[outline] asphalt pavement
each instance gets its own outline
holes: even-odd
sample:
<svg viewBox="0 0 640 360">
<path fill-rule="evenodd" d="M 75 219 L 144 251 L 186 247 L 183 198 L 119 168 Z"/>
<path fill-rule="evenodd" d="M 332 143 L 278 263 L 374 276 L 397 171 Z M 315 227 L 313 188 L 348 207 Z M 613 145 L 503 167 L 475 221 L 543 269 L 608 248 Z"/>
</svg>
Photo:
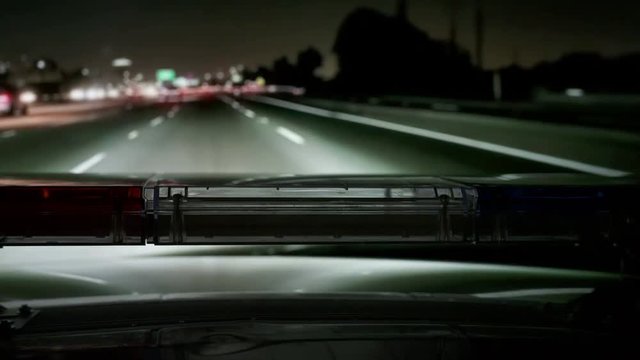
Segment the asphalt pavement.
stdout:
<svg viewBox="0 0 640 360">
<path fill-rule="evenodd" d="M 577 172 L 566 167 L 521 158 L 462 144 L 374 127 L 246 100 L 220 97 L 212 101 L 182 104 L 147 106 L 114 112 L 113 108 L 73 115 L 74 121 L 55 126 L 10 127 L 1 125 L 5 119 L 0 119 L 0 174 L 35 173 L 79 173 L 116 174 L 183 173 L 241 174 L 402 174 L 475 176 L 548 172 Z"/>
</svg>

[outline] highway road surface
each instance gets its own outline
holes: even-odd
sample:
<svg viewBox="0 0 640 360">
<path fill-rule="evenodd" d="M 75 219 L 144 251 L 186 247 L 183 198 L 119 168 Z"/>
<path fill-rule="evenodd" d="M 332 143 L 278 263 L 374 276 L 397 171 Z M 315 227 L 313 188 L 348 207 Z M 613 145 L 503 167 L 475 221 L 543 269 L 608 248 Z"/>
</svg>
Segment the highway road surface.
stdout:
<svg viewBox="0 0 640 360">
<path fill-rule="evenodd" d="M 269 98 L 237 99 L 222 96 L 212 101 L 148 106 L 127 109 L 121 104 L 55 111 L 55 107 L 28 117 L 0 119 L 0 174 L 37 173 L 147 174 L 152 173 L 269 174 L 403 174 L 476 176 L 547 172 L 580 172 L 608 176 L 624 176 L 635 173 L 640 163 L 640 139 L 637 135 L 593 130 L 595 135 L 602 134 L 603 144 L 591 143 L 591 137 L 584 137 L 584 129 L 575 129 L 576 138 L 563 138 L 554 130 L 528 131 L 522 132 L 518 124 L 510 125 L 517 137 L 508 136 L 508 129 L 502 135 L 505 140 L 476 131 L 463 124 L 457 129 L 443 125 L 442 120 L 407 123 L 404 118 L 391 116 L 384 112 L 368 116 L 354 116 L 338 112 L 320 111 L 314 107 L 301 107 L 289 102 L 272 102 Z M 550 152 L 535 146 L 546 138 L 555 140 Z"/>
</svg>

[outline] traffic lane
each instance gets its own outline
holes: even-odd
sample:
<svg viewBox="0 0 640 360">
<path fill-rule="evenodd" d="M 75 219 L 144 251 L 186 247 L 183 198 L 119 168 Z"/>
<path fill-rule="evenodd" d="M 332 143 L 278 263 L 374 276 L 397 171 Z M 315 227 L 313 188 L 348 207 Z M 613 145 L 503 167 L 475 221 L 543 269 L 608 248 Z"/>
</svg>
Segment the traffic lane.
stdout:
<svg viewBox="0 0 640 360">
<path fill-rule="evenodd" d="M 145 130 L 136 139 L 123 143 L 114 144 L 103 151 L 106 156 L 97 164 L 91 168 L 90 172 L 110 174 L 140 172 L 235 174 L 243 175 L 252 174 L 302 174 L 389 173 L 393 169 L 366 155 L 349 156 L 336 147 L 316 147 L 309 149 L 303 148 L 280 135 L 275 129 L 248 118 L 220 101 L 184 105 L 174 117 L 166 118 L 155 126 L 147 125 Z"/>
<path fill-rule="evenodd" d="M 104 154 L 88 171 L 107 174 L 141 172 L 239 174 L 373 174 L 483 175 L 510 172 L 527 172 L 558 171 L 551 168 L 481 152 L 474 153 L 464 148 L 390 132 L 315 119 L 304 114 L 263 108 L 248 109 L 248 105 L 217 102 L 184 105 L 174 118 L 167 118 L 132 141 L 115 143 L 87 156 L 90 161 L 97 155 Z"/>
<path fill-rule="evenodd" d="M 217 102 L 182 105 L 179 111 L 156 107 L 125 112 L 98 122 L 82 123 L 71 126 L 23 131 L 10 138 L 0 139 L 0 172 L 11 173 L 101 173 L 110 174 L 163 173 L 262 174 L 414 174 L 437 175 L 479 175 L 530 172 L 559 171 L 554 168 L 444 143 L 367 127 L 254 104 L 246 104 L 247 108 L 234 109 L 231 104 Z"/>
<path fill-rule="evenodd" d="M 640 171 L 640 135 L 615 129 L 595 128 L 569 124 L 554 124 L 537 121 L 457 112 L 452 109 L 448 111 L 436 111 L 421 109 L 413 109 L 315 99 L 301 99 L 301 103 L 326 109 L 382 119 L 419 128 L 426 127 L 432 130 L 537 152 L 544 153 L 587 163 L 635 172 Z"/>
<path fill-rule="evenodd" d="M 19 173 L 68 173 L 79 164 L 86 160 L 87 154 L 94 154 L 107 146 L 113 146 L 122 139 L 126 140 L 130 132 L 141 124 L 146 123 L 151 119 L 163 115 L 168 111 L 165 107 L 149 107 L 120 111 L 99 117 L 99 121 L 88 121 L 87 114 L 82 120 L 71 125 L 56 127 L 44 127 L 28 129 L 6 130 L 0 133 L 0 172 L 4 174 Z"/>
<path fill-rule="evenodd" d="M 15 117 L 9 116 L 0 117 L 0 131 L 16 131 L 22 129 L 27 129 L 48 127 L 65 126 L 81 122 L 94 121 L 113 115 L 121 111 L 126 107 L 126 103 L 122 101 L 102 101 L 100 102 L 51 104 L 35 105 L 29 108 L 29 114 L 25 116 L 19 116 Z"/>
<path fill-rule="evenodd" d="M 520 173 L 573 172 L 566 169 L 508 156 L 415 136 L 303 113 L 248 101 L 240 101 L 241 107 L 255 113 L 255 121 L 259 123 L 267 119 L 272 128 L 283 127 L 297 134 L 305 140 L 305 144 L 291 155 L 301 161 L 307 156 L 328 149 L 334 149 L 332 156 L 345 156 L 353 162 L 358 161 L 353 158 L 365 156 L 370 162 L 377 164 L 382 173 L 401 174 L 458 175 L 463 174 L 472 176 Z"/>
</svg>

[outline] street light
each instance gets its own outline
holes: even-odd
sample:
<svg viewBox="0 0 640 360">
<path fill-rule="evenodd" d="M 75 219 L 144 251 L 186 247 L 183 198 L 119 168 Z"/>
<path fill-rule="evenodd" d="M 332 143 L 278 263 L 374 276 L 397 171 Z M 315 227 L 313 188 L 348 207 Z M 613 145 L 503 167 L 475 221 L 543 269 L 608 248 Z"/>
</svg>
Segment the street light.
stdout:
<svg viewBox="0 0 640 360">
<path fill-rule="evenodd" d="M 112 66 L 118 68 L 128 67 L 132 66 L 132 62 L 130 59 L 126 58 L 116 58 L 118 59 L 114 59 L 112 63 Z"/>
</svg>

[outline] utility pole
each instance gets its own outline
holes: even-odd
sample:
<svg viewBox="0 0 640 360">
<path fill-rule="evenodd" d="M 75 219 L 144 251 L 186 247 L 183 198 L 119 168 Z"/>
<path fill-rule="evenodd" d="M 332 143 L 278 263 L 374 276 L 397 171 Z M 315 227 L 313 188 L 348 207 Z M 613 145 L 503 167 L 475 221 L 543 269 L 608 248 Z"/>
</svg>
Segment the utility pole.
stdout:
<svg viewBox="0 0 640 360">
<path fill-rule="evenodd" d="M 398 19 L 405 22 L 408 21 L 408 7 L 407 0 L 397 0 L 397 14 L 396 14 Z"/>
<path fill-rule="evenodd" d="M 458 15 L 458 0 L 451 0 L 450 11 L 450 30 L 449 35 L 450 43 L 453 50 L 457 46 L 457 37 Z"/>
<path fill-rule="evenodd" d="M 512 65 L 519 65 L 520 59 L 520 53 L 518 48 L 516 47 L 514 47 L 512 55 Z"/>
<path fill-rule="evenodd" d="M 482 69 L 484 64 L 483 65 L 484 37 L 484 17 L 483 0 L 475 0 L 475 16 L 476 38 L 476 65 Z"/>
</svg>

